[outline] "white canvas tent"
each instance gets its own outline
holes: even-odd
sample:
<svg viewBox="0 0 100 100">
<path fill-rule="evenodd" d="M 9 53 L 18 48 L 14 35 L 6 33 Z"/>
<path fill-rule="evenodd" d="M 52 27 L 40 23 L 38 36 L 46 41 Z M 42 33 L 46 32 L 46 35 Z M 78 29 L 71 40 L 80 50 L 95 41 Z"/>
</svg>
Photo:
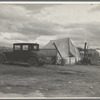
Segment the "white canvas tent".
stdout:
<svg viewBox="0 0 100 100">
<path fill-rule="evenodd" d="M 62 56 L 66 61 L 66 64 L 74 64 L 74 63 L 79 61 L 81 58 L 78 50 L 77 49 L 73 44 L 69 38 L 65 38 L 63 39 L 51 40 L 48 44 L 43 47 L 45 49 L 55 49 L 55 46 L 52 44 L 55 43 L 58 49 Z M 57 58 L 61 59 L 60 58 L 60 55 L 58 54 L 57 53 Z"/>
</svg>

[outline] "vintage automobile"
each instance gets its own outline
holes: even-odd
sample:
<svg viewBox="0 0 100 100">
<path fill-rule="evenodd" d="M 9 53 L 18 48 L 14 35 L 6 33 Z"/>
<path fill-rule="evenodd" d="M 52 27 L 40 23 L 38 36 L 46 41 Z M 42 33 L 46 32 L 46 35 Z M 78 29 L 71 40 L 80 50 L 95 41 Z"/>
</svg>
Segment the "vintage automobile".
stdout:
<svg viewBox="0 0 100 100">
<path fill-rule="evenodd" d="M 2 52 L 0 54 L 0 64 L 2 64 L 8 61 L 9 62 L 20 62 L 27 63 L 31 66 L 37 66 L 45 64 L 44 63 L 44 56 L 43 55 L 39 53 L 39 44 L 35 43 L 14 43 L 13 46 L 13 51 L 8 52 L 10 51 Z"/>
</svg>

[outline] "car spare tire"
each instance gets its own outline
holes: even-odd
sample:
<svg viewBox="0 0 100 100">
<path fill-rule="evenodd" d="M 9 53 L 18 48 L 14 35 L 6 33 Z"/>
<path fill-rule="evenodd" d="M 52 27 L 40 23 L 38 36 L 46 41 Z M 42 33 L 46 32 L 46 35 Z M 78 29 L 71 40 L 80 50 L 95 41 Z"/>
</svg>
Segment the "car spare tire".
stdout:
<svg viewBox="0 0 100 100">
<path fill-rule="evenodd" d="M 38 66 L 38 61 L 36 57 L 30 57 L 28 60 L 28 62 L 29 66 L 34 67 L 34 66 Z"/>
</svg>

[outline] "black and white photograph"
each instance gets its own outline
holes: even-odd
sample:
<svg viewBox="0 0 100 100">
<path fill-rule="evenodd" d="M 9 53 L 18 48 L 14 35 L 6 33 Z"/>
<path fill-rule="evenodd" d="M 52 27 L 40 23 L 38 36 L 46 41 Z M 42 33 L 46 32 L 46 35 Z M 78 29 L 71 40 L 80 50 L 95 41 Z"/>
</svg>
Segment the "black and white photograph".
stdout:
<svg viewBox="0 0 100 100">
<path fill-rule="evenodd" d="M 16 3 L 0 3 L 0 98 L 18 98 L 16 97 L 23 98 L 40 98 L 44 99 L 53 98 L 65 98 L 84 97 L 82 98 L 89 97 L 95 97 L 100 98 L 100 2 L 96 3 L 97 2 L 85 2 L 81 3 L 77 2 L 58 2 L 60 3 L 54 2 L 31 2 L 27 3 L 23 2 L 19 3 L 15 2 Z"/>
</svg>

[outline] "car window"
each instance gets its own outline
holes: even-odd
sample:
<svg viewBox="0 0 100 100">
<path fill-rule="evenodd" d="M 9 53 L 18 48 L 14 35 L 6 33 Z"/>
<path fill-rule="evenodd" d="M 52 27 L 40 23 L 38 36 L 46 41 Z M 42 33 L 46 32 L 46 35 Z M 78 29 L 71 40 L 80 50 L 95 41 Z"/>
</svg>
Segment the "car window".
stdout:
<svg viewBox="0 0 100 100">
<path fill-rule="evenodd" d="M 21 48 L 21 46 L 19 45 L 15 45 L 15 50 L 20 50 Z"/>
<path fill-rule="evenodd" d="M 23 50 L 28 50 L 28 45 L 23 45 L 23 49 L 22 47 Z"/>
<path fill-rule="evenodd" d="M 37 45 L 34 45 L 33 48 L 34 49 L 36 50 L 37 49 Z"/>
</svg>

